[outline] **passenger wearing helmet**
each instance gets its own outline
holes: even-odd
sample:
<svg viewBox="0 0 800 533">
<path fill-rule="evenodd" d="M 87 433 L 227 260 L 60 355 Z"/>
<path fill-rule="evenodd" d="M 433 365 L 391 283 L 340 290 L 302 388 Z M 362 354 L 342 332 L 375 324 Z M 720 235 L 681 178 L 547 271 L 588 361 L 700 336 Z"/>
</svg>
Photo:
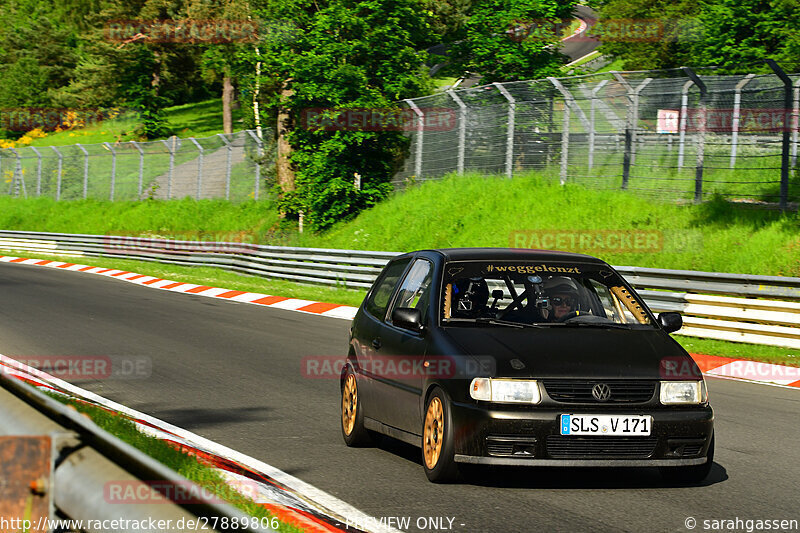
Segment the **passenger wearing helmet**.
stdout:
<svg viewBox="0 0 800 533">
<path fill-rule="evenodd" d="M 457 280 L 453 283 L 452 296 L 453 304 L 452 308 L 453 317 L 460 318 L 476 318 L 482 316 L 488 309 L 487 305 L 489 298 L 489 294 L 487 282 L 481 277 L 475 278 L 465 278 Z"/>
<path fill-rule="evenodd" d="M 579 294 L 575 282 L 568 277 L 562 276 L 554 276 L 544 281 L 543 286 L 549 301 L 548 318 L 552 321 L 560 321 L 567 315 L 577 310 Z"/>
</svg>

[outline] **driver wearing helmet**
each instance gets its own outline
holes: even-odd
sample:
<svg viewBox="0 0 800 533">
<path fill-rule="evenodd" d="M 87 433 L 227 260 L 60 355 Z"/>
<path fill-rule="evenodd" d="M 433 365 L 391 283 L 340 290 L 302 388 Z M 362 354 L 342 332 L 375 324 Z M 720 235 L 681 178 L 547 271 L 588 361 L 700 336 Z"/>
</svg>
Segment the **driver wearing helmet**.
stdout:
<svg viewBox="0 0 800 533">
<path fill-rule="evenodd" d="M 568 277 L 562 276 L 555 276 L 544 281 L 543 286 L 549 301 L 548 318 L 552 321 L 560 321 L 567 315 L 576 311 L 578 307 L 578 300 L 579 294 L 575 282 Z"/>
<path fill-rule="evenodd" d="M 457 280 L 453 284 L 453 316 L 457 318 L 476 318 L 482 316 L 488 309 L 487 305 L 489 297 L 488 285 L 484 278 L 478 277 L 476 278 L 465 278 Z"/>
</svg>

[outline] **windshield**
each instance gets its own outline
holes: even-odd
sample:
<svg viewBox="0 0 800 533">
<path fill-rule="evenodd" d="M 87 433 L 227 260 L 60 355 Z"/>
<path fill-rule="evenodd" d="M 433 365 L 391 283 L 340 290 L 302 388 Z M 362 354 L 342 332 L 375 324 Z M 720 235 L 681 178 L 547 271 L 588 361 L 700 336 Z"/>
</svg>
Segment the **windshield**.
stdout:
<svg viewBox="0 0 800 533">
<path fill-rule="evenodd" d="M 654 325 L 643 303 L 628 290 L 618 274 L 605 266 L 582 263 L 568 264 L 562 262 L 522 261 L 462 261 L 448 263 L 445 267 L 442 295 L 442 321 L 447 324 L 476 323 L 499 327 L 511 325 L 591 325 L 601 327 L 626 327 Z"/>
</svg>

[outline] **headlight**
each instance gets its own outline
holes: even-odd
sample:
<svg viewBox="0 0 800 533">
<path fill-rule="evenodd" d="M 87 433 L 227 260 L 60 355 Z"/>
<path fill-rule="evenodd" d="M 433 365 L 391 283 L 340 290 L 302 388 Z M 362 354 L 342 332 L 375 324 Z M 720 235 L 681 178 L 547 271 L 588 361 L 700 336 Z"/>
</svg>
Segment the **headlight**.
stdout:
<svg viewBox="0 0 800 533">
<path fill-rule="evenodd" d="M 660 385 L 660 400 L 662 404 L 667 405 L 690 404 L 699 404 L 707 401 L 705 383 L 702 379 L 701 381 L 662 381 Z"/>
<path fill-rule="evenodd" d="M 484 378 L 474 378 L 470 385 L 470 395 L 473 399 L 501 403 L 518 403 L 539 404 L 541 397 L 537 381 L 533 380 L 500 379 Z"/>
</svg>

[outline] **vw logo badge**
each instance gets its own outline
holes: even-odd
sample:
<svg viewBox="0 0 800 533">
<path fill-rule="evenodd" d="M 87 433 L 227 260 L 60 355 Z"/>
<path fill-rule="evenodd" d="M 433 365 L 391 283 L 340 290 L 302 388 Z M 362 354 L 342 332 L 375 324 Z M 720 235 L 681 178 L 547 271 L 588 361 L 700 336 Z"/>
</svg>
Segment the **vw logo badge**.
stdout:
<svg viewBox="0 0 800 533">
<path fill-rule="evenodd" d="M 611 393 L 610 387 L 604 383 L 598 383 L 592 387 L 592 395 L 596 400 L 601 401 L 606 401 L 610 399 Z"/>
</svg>

